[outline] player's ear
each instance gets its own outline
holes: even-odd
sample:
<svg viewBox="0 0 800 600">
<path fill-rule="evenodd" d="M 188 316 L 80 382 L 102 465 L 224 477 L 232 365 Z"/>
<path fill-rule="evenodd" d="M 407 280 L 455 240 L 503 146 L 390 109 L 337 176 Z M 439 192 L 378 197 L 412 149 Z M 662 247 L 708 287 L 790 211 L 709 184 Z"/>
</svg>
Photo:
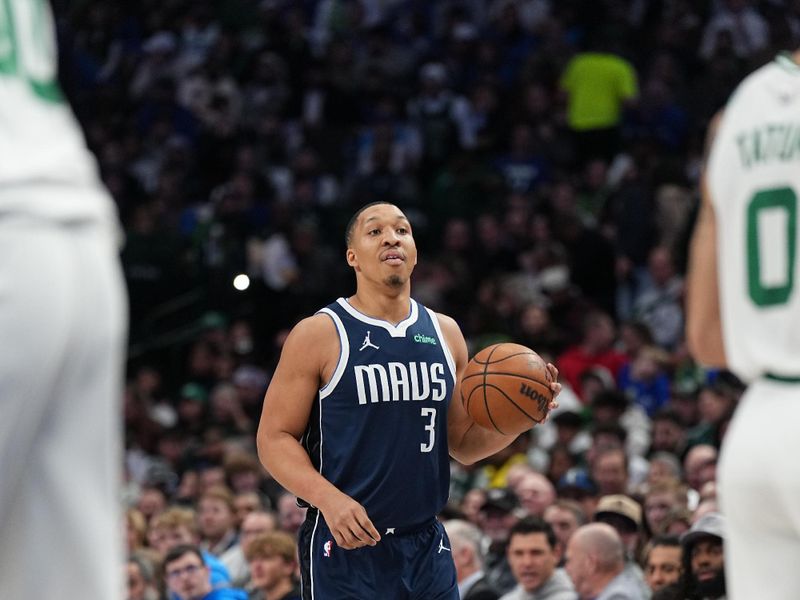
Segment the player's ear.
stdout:
<svg viewBox="0 0 800 600">
<path fill-rule="evenodd" d="M 358 264 L 357 258 L 355 252 L 351 247 L 346 250 L 346 259 L 349 266 L 356 268 Z"/>
</svg>

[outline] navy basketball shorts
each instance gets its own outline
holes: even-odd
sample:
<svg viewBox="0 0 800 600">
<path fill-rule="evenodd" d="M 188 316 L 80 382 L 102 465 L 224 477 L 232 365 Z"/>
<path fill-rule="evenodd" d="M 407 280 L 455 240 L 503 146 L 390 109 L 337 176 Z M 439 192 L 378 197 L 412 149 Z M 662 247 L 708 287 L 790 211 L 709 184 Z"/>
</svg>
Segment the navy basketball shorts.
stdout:
<svg viewBox="0 0 800 600">
<path fill-rule="evenodd" d="M 349 550 L 338 547 L 323 518 L 317 511 L 310 510 L 298 534 L 298 548 L 302 579 L 302 600 L 459 600 L 457 578 L 449 540 L 442 524 L 435 519 L 414 528 L 379 531 L 382 537 L 376 546 Z"/>
</svg>

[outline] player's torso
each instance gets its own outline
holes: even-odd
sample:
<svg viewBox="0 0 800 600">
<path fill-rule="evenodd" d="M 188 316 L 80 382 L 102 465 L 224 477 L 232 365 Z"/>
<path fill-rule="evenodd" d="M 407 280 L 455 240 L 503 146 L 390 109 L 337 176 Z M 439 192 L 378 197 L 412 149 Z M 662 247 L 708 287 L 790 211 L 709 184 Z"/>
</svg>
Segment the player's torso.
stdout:
<svg viewBox="0 0 800 600">
<path fill-rule="evenodd" d="M 749 379 L 766 372 L 787 376 L 800 374 L 800 271 L 798 260 L 798 196 L 800 192 L 800 68 L 783 55 L 748 78 L 736 91 L 728 104 L 709 159 L 708 181 L 717 221 L 721 300 L 726 353 L 732 370 Z"/>
<path fill-rule="evenodd" d="M 106 193 L 100 188 L 95 161 L 87 149 L 80 129 L 61 93 L 57 80 L 57 57 L 52 17 L 47 0 L 5 0 L 0 3 L 0 133 L 0 213 L 19 212 L 66 218 L 108 216 L 111 211 L 111 204 Z"/>
<path fill-rule="evenodd" d="M 396 326 L 361 314 L 341 299 L 322 310 L 334 321 L 340 342 L 340 358 L 332 378 L 320 391 L 303 441 L 315 465 L 328 480 L 363 504 L 378 527 L 405 527 L 417 524 L 435 515 L 446 503 L 449 485 L 449 459 L 447 439 L 447 411 L 455 380 L 455 367 L 435 315 L 412 300 L 409 317 Z"/>
</svg>

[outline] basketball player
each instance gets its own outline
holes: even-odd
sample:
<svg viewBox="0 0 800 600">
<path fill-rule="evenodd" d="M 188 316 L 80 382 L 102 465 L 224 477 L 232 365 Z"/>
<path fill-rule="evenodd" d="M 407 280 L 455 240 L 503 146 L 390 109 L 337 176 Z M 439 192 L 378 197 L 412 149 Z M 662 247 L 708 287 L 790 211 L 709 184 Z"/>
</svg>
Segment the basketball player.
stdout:
<svg viewBox="0 0 800 600">
<path fill-rule="evenodd" d="M 697 360 L 710 366 L 726 366 L 750 383 L 724 441 L 719 472 L 721 505 L 731 527 L 725 554 L 730 596 L 733 600 L 772 600 L 800 598 L 800 578 L 796 572 L 800 559 L 800 474 L 794 461 L 800 450 L 797 422 L 800 415 L 800 293 L 794 289 L 800 282 L 797 257 L 800 170 L 800 51 L 780 56 L 745 79 L 732 96 L 721 118 L 711 128 L 710 149 L 703 180 L 703 200 L 692 242 L 688 282 L 687 333 L 689 346 Z"/>
<path fill-rule="evenodd" d="M 121 433 L 120 410 L 122 363 L 126 323 L 122 276 L 118 261 L 118 229 L 114 204 L 99 182 L 96 166 L 71 111 L 63 99 L 56 80 L 56 56 L 52 17 L 47 0 L 4 0 L 0 5 L 0 595 L 4 598 L 44 597 L 121 599 L 123 586 L 120 496 Z"/>
<path fill-rule="evenodd" d="M 447 501 L 449 482 L 449 456 L 468 464 L 506 447 L 514 439 L 476 426 L 459 401 L 457 381 L 468 360 L 465 340 L 453 319 L 433 312 L 411 299 L 410 277 L 418 257 L 408 218 L 395 205 L 379 202 L 365 206 L 355 214 L 346 230 L 347 262 L 355 271 L 357 286 L 354 296 L 341 298 L 301 322 L 290 332 L 266 396 L 258 434 L 259 454 L 265 466 L 278 481 L 310 507 L 298 537 L 304 599 L 377 598 L 388 600 L 409 598 L 458 599 L 456 575 L 447 534 L 435 517 Z M 548 365 L 554 382 L 557 376 L 556 368 Z M 560 383 L 551 384 L 554 393 L 560 392 Z"/>
</svg>

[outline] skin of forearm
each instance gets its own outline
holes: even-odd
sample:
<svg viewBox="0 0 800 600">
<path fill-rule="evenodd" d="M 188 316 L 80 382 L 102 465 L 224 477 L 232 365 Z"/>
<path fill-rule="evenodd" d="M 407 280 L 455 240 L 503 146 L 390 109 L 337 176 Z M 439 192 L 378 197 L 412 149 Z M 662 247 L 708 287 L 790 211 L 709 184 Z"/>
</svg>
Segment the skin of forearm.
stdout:
<svg viewBox="0 0 800 600">
<path fill-rule="evenodd" d="M 341 493 L 338 489 L 321 475 L 312 464 L 306 452 L 298 441 L 288 433 L 276 435 L 271 441 L 265 441 L 259 445 L 259 456 L 266 469 L 285 489 L 316 507 L 323 508 L 325 504 L 325 499 L 332 495 Z"/>
</svg>

